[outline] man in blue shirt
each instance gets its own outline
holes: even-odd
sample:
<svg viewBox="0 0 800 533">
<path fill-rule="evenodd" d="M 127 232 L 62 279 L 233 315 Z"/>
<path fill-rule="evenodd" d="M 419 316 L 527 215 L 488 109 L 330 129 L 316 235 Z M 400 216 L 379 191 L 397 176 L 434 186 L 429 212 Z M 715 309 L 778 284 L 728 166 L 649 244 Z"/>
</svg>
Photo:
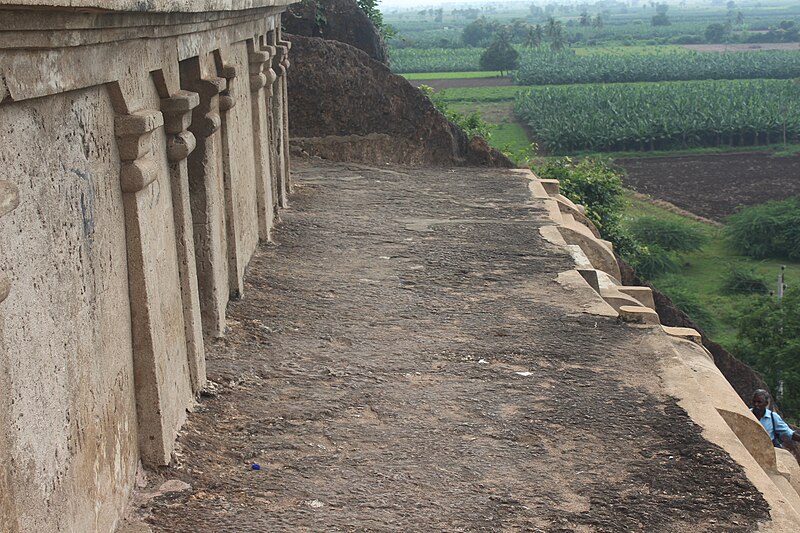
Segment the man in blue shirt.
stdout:
<svg viewBox="0 0 800 533">
<path fill-rule="evenodd" d="M 783 447 L 783 439 L 788 438 L 794 441 L 800 441 L 800 432 L 796 433 L 783 420 L 780 415 L 769 409 L 770 397 L 769 393 L 762 389 L 754 391 L 752 400 L 753 406 L 751 410 L 758 419 L 767 432 L 775 447 Z"/>
</svg>

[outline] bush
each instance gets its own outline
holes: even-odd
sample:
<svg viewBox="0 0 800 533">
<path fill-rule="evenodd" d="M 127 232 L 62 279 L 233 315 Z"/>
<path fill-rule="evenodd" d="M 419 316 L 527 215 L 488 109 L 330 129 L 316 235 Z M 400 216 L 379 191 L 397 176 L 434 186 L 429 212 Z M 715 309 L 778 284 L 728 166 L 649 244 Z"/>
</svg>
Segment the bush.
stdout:
<svg viewBox="0 0 800 533">
<path fill-rule="evenodd" d="M 491 125 L 482 120 L 478 112 L 473 112 L 467 115 L 462 114 L 452 110 L 442 96 L 443 92 L 435 93 L 432 87 L 422 84 L 419 88 L 431 101 L 433 104 L 448 120 L 462 129 L 469 139 L 478 136 L 488 140 L 491 136 Z"/>
<path fill-rule="evenodd" d="M 559 180 L 561 193 L 572 201 L 585 207 L 587 216 L 597 227 L 603 237 L 615 243 L 614 238 L 619 232 L 619 223 L 623 207 L 621 174 L 604 161 L 598 159 L 586 158 L 576 161 L 569 157 L 565 157 L 558 159 L 550 160 L 532 170 L 541 178 Z"/>
<path fill-rule="evenodd" d="M 729 218 L 726 227 L 725 232 L 733 246 L 738 252 L 757 259 L 770 257 L 800 260 L 800 197 L 796 197 L 781 201 L 773 201 L 744 209 Z"/>
<path fill-rule="evenodd" d="M 647 245 L 656 245 L 667 252 L 686 252 L 699 250 L 705 243 L 707 239 L 705 235 L 693 225 L 681 221 L 648 216 L 643 216 L 635 219 L 630 225 L 630 230 L 633 237 Z"/>
<path fill-rule="evenodd" d="M 746 269 L 738 265 L 732 265 L 725 274 L 721 288 L 724 293 L 729 294 L 765 294 L 769 292 L 766 282 L 754 273 L 753 269 Z"/>
<path fill-rule="evenodd" d="M 678 269 L 678 265 L 670 253 L 657 245 L 644 245 L 634 240 L 638 245 L 631 251 L 622 255 L 639 277 L 645 280 L 652 280 L 657 277 L 664 274 L 676 271 Z"/>
</svg>

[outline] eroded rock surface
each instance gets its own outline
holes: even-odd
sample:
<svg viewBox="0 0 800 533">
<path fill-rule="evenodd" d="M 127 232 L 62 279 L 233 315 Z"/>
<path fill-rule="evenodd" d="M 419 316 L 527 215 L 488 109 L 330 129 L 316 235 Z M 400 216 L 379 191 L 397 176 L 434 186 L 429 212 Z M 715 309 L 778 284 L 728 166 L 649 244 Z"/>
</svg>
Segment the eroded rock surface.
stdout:
<svg viewBox="0 0 800 533">
<path fill-rule="evenodd" d="M 335 41 L 291 35 L 287 37 L 292 43 L 292 66 L 288 75 L 290 133 L 295 151 L 334 160 L 362 162 L 371 164 L 396 163 L 415 165 L 467 165 L 509 167 L 514 165 L 503 154 L 491 148 L 481 139 L 468 139 L 461 129 L 449 122 L 422 93 L 402 77 L 391 73 L 387 66 L 372 59 L 363 52 L 351 46 Z"/>
<path fill-rule="evenodd" d="M 699 429 L 659 386 L 657 359 L 641 351 L 641 331 L 610 318 L 584 314 L 571 293 L 553 280 L 574 264 L 565 251 L 545 242 L 537 229 L 548 222 L 544 208 L 531 204 L 525 178 L 493 169 L 377 169 L 354 165 L 294 163 L 298 189 L 275 234 L 276 246 L 261 247 L 250 266 L 243 300 L 229 304 L 228 336 L 208 349 L 208 376 L 219 385 L 216 394 L 203 400 L 184 428 L 175 465 L 150 479 L 155 488 L 167 479 L 181 479 L 192 486 L 192 492 L 166 495 L 150 502 L 150 523 L 157 532 L 235 531 L 240 532 L 287 531 L 646 531 L 650 532 L 753 531 L 768 514 L 764 500 L 724 451 L 702 439 Z"/>
</svg>

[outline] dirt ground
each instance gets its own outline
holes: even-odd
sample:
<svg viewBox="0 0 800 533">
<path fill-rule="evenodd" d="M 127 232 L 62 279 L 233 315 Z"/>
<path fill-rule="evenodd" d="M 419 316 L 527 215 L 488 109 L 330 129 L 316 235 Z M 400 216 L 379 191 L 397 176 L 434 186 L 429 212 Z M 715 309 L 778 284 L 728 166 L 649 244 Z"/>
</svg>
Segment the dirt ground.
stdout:
<svg viewBox="0 0 800 533">
<path fill-rule="evenodd" d="M 678 156 L 631 159 L 620 159 L 615 162 L 626 170 L 627 176 L 624 181 L 628 187 L 657 199 L 662 199 L 690 212 L 712 220 L 721 221 L 741 206 L 747 206 L 800 194 L 800 156 L 774 157 L 764 153 L 726 154 L 682 157 Z"/>
<path fill-rule="evenodd" d="M 191 490 L 154 498 L 140 510 L 155 532 L 653 532 L 754 531 L 767 516 L 767 504 L 725 452 L 706 441 L 676 402 L 660 390 L 657 360 L 637 352 L 641 331 L 611 319 L 584 314 L 555 277 L 574 263 L 563 251 L 542 240 L 537 229 L 547 222 L 542 208 L 530 202 L 526 180 L 507 171 L 480 169 L 375 169 L 352 165 L 295 162 L 294 173 L 298 186 L 272 244 L 261 248 L 249 267 L 244 298 L 229 305 L 229 335 L 208 347 L 208 373 L 217 387 L 203 398 L 182 431 L 173 466 L 149 475 L 151 487 L 173 478 L 191 484 Z"/>
</svg>

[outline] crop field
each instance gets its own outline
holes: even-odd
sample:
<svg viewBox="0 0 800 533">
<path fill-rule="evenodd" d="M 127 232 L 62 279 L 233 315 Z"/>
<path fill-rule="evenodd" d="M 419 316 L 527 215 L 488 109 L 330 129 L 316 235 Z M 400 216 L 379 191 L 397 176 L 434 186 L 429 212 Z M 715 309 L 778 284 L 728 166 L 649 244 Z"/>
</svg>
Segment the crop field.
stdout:
<svg viewBox="0 0 800 533">
<path fill-rule="evenodd" d="M 570 52 L 541 51 L 522 53 L 520 60 L 520 65 L 514 76 L 515 83 L 519 85 L 559 85 L 566 84 L 693 80 L 770 79 L 788 79 L 800 77 L 800 55 L 795 51 L 765 51 L 745 53 L 738 52 L 718 53 L 682 52 L 619 54 L 596 54 L 580 56 Z"/>
<path fill-rule="evenodd" d="M 393 72 L 412 73 L 420 73 L 462 71 L 479 71 L 479 59 L 484 50 L 479 48 L 429 48 L 425 49 L 408 48 L 404 49 L 390 49 L 390 64 Z"/>
<path fill-rule="evenodd" d="M 789 80 L 728 80 L 633 84 L 550 86 L 530 88 L 520 93 L 515 104 L 515 113 L 528 124 L 538 143 L 550 154 L 568 153 L 581 150 L 598 151 L 653 150 L 721 145 L 748 146 L 778 142 L 797 142 L 800 137 L 800 86 Z"/>
</svg>

